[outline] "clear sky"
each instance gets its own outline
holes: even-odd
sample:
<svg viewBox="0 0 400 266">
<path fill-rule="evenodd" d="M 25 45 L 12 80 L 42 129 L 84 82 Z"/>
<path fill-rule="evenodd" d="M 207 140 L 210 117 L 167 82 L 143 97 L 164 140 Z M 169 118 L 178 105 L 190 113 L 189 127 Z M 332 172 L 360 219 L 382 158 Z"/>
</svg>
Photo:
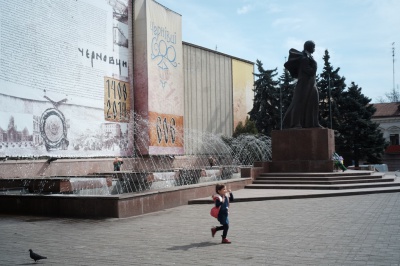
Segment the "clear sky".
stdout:
<svg viewBox="0 0 400 266">
<path fill-rule="evenodd" d="M 323 64 L 322 58 L 325 50 L 329 51 L 331 65 L 335 68 L 340 67 L 339 75 L 346 77 L 347 87 L 353 81 L 361 88 L 364 95 L 372 99 L 372 103 L 377 102 L 379 97 L 385 98 L 385 93 L 393 92 L 393 63 L 392 48 L 395 47 L 395 89 L 400 88 L 400 66 L 398 58 L 400 58 L 400 0 L 242 0 L 155 0 L 160 4 L 182 15 L 182 27 L 183 41 L 254 62 L 258 59 L 263 63 L 264 70 L 278 68 L 279 77 L 282 73 L 284 62 L 290 48 L 302 50 L 305 41 L 312 40 L 316 43 L 316 51 L 314 57 L 318 63 L 317 75 L 322 72 Z"/>
</svg>

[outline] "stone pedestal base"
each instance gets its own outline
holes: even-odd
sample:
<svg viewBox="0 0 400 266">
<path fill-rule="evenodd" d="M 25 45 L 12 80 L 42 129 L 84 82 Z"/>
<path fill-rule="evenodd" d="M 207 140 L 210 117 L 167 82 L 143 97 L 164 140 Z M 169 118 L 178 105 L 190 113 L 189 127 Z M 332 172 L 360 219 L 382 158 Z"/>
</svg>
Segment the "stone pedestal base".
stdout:
<svg viewBox="0 0 400 266">
<path fill-rule="evenodd" d="M 270 164 L 270 172 L 333 172 L 333 168 L 332 155 L 334 151 L 334 131 L 330 129 L 311 128 L 309 129 L 292 129 L 277 131 L 272 131 L 272 161 Z"/>
</svg>

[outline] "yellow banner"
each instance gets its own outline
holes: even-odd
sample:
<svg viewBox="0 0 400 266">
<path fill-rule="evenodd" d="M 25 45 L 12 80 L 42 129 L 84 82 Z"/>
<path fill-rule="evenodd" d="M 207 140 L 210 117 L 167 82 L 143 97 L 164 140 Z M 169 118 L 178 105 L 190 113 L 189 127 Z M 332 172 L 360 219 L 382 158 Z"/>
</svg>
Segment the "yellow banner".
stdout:
<svg viewBox="0 0 400 266">
<path fill-rule="evenodd" d="M 104 114 L 105 120 L 115 122 L 129 122 L 129 117 L 131 105 L 130 88 L 128 82 L 118 80 L 108 77 L 104 77 Z"/>
</svg>

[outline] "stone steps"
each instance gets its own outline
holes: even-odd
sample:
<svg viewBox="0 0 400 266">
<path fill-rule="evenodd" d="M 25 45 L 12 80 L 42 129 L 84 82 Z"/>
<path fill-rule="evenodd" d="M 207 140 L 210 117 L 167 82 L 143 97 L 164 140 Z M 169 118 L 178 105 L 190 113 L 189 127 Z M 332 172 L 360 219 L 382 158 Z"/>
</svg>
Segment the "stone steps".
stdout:
<svg viewBox="0 0 400 266">
<path fill-rule="evenodd" d="M 265 178 L 263 177 L 274 178 L 329 178 L 327 177 L 333 178 L 354 177 L 354 178 L 362 176 L 382 176 L 385 174 L 383 173 L 379 173 L 371 171 L 347 171 L 343 172 L 335 172 L 307 173 L 296 173 L 298 172 L 290 173 L 261 173 L 259 178 Z"/>
<path fill-rule="evenodd" d="M 372 171 L 353 171 L 351 172 L 347 171 L 345 172 L 319 173 L 266 173 L 262 174 L 251 184 L 244 187 L 247 189 L 295 189 L 318 190 L 328 190 L 351 189 L 379 188 L 386 187 L 400 187 L 400 182 L 393 182 L 396 180 L 392 177 L 384 178 L 384 173 L 376 173 Z"/>
<path fill-rule="evenodd" d="M 393 174 L 361 171 L 355 170 L 349 170 L 344 172 L 322 173 L 266 173 L 252 182 L 252 184 L 246 185 L 245 188 L 238 191 L 234 191 L 235 202 L 244 202 L 255 201 L 297 199 L 346 196 L 371 194 L 380 193 L 396 193 L 400 192 L 400 179 Z M 213 204 L 211 197 L 189 200 L 189 204 Z M 269 181 L 282 180 L 281 184 L 264 184 L 256 182 Z M 312 184 L 309 182 L 326 182 L 323 184 Z"/>
<path fill-rule="evenodd" d="M 323 177 L 294 177 L 296 176 L 290 177 L 277 177 L 273 176 L 269 177 L 259 177 L 254 181 L 289 181 L 296 182 L 315 181 L 320 181 L 324 182 L 331 181 L 343 181 L 356 180 L 354 181 L 361 180 L 375 180 L 373 179 L 379 180 L 383 178 L 384 174 L 377 174 L 375 175 L 363 175 L 351 176 Z"/>
<path fill-rule="evenodd" d="M 364 184 L 360 183 L 354 184 L 329 185 L 312 185 L 302 184 L 284 185 L 254 184 L 248 185 L 244 188 L 246 189 L 289 189 L 322 190 L 329 190 L 352 189 L 361 189 L 370 188 L 393 187 L 400 187 L 400 183 L 388 182 L 382 182 L 378 183 L 372 183 Z"/>
<path fill-rule="evenodd" d="M 386 179 L 379 178 L 376 178 L 372 179 L 362 179 L 340 180 L 334 180 L 316 181 L 312 180 L 312 181 L 308 180 L 302 181 L 301 184 L 306 185 L 331 185 L 348 184 L 367 183 L 392 182 L 395 180 L 392 178 L 384 178 Z M 299 184 L 299 181 L 295 180 L 256 180 L 252 183 L 255 184 L 263 184 L 288 185 Z"/>
<path fill-rule="evenodd" d="M 361 195 L 383 193 L 400 193 L 400 186 L 395 186 L 393 187 L 380 187 L 357 189 L 351 189 L 323 190 L 311 189 L 309 190 L 303 189 L 243 189 L 238 191 L 234 191 L 235 202 L 245 202 L 258 201 L 279 200 L 302 199 L 312 198 L 335 197 Z M 211 197 L 189 200 L 188 204 L 213 204 Z"/>
</svg>

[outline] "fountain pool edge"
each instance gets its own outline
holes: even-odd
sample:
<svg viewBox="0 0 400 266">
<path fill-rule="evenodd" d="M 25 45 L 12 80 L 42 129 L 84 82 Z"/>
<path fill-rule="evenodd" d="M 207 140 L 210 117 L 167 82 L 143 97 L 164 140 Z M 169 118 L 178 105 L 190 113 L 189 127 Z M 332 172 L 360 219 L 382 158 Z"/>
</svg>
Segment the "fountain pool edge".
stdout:
<svg viewBox="0 0 400 266">
<path fill-rule="evenodd" d="M 189 200 L 210 196 L 215 193 L 215 183 L 224 183 L 233 191 L 242 189 L 248 184 L 252 183 L 252 178 L 240 178 L 238 179 L 233 179 L 182 186 L 141 193 L 130 193 L 117 195 L 97 196 L 55 195 L 35 195 L 31 194 L 21 195 L 0 195 L 0 214 L 25 215 L 63 217 L 86 218 L 125 218 L 168 209 L 188 204 Z"/>
</svg>

